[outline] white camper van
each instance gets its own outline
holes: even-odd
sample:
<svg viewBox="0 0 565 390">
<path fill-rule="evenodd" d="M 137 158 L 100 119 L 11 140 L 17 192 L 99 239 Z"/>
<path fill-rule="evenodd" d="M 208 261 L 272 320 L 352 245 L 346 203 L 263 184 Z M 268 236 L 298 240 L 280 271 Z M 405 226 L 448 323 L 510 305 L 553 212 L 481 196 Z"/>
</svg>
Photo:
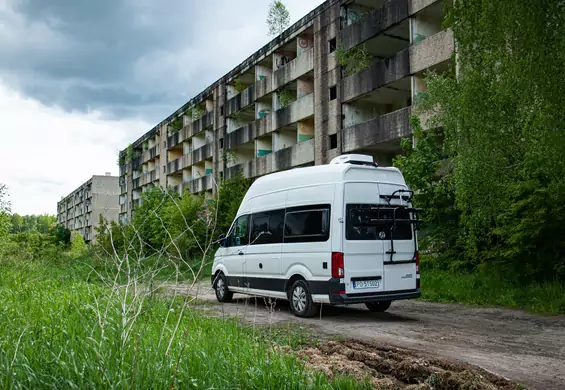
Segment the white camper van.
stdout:
<svg viewBox="0 0 565 390">
<path fill-rule="evenodd" d="M 233 293 L 287 299 L 294 314 L 301 317 L 314 316 L 320 303 L 337 305 L 364 304 L 372 311 L 386 311 L 393 300 L 416 298 L 420 296 L 420 282 L 417 237 L 418 224 L 417 211 L 412 205 L 412 195 L 400 171 L 392 167 L 378 167 L 371 156 L 351 154 L 339 156 L 326 165 L 299 168 L 271 174 L 258 178 L 249 189 L 244 198 L 228 234 L 220 236 L 220 247 L 215 255 L 212 272 L 212 282 L 218 301 L 227 302 L 232 299 Z"/>
</svg>

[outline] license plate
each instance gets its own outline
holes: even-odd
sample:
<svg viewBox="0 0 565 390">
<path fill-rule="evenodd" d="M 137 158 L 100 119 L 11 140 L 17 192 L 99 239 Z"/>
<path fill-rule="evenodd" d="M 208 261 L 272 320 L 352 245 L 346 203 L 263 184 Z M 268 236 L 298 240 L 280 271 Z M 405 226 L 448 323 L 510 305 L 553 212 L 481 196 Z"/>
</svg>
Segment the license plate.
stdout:
<svg viewBox="0 0 565 390">
<path fill-rule="evenodd" d="M 356 289 L 375 288 L 379 288 L 380 284 L 380 280 L 363 280 L 361 281 L 354 281 L 353 284 L 353 288 Z"/>
</svg>

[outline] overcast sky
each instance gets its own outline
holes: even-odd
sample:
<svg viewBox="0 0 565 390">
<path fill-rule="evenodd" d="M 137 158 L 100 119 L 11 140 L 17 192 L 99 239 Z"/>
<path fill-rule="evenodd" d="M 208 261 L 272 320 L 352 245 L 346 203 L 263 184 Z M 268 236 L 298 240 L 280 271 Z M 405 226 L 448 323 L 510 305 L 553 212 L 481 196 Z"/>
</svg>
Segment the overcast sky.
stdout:
<svg viewBox="0 0 565 390">
<path fill-rule="evenodd" d="M 8 184 L 13 211 L 22 214 L 43 213 L 56 214 L 56 202 L 95 174 L 118 174 L 117 159 L 118 152 L 173 112 L 191 98 L 237 65 L 270 40 L 265 22 L 269 0 L 211 0 L 205 1 L 175 0 L 0 0 L 0 183 Z M 293 23 L 324 1 L 318 0 L 285 0 Z"/>
</svg>

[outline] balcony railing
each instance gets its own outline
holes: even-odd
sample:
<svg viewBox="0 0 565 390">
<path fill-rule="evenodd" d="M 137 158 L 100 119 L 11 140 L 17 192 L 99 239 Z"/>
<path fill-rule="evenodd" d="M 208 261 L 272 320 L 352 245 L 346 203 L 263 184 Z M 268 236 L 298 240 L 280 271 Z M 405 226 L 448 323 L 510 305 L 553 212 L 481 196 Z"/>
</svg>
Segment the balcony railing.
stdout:
<svg viewBox="0 0 565 390">
<path fill-rule="evenodd" d="M 277 89 L 313 70 L 314 58 L 314 50 L 310 49 L 285 65 L 281 68 L 274 72 L 273 78 L 274 82 L 273 88 Z"/>
<path fill-rule="evenodd" d="M 410 119 L 411 108 L 407 107 L 402 109 L 380 116 L 371 120 L 348 127 L 342 131 L 344 141 L 343 144 L 343 152 L 346 153 L 380 144 L 410 136 L 413 133 L 410 125 Z"/>
<path fill-rule="evenodd" d="M 256 99 L 255 88 L 255 83 L 236 95 L 230 99 L 229 99 L 227 103 L 226 116 L 229 116 L 234 113 L 254 103 Z"/>
<path fill-rule="evenodd" d="M 377 59 L 373 61 L 369 67 L 359 71 L 354 74 L 342 79 L 342 89 L 341 87 L 342 102 L 347 102 L 357 98 L 360 96 L 404 78 L 410 75 L 410 58 L 408 49 L 404 49 L 393 56 L 389 58 L 381 60 Z"/>
<path fill-rule="evenodd" d="M 355 23 L 344 28 L 340 33 L 340 40 L 346 50 L 374 37 L 390 27 L 408 18 L 409 14 L 409 4 L 413 0 L 394 0 L 386 2 L 380 8 L 376 9 Z"/>
</svg>

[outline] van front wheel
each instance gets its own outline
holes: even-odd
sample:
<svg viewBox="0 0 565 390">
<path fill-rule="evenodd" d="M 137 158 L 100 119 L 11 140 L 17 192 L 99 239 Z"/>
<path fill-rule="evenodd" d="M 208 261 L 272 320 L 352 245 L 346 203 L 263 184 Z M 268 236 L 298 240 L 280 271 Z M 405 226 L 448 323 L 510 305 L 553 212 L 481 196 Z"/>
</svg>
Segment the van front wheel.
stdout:
<svg viewBox="0 0 565 390">
<path fill-rule="evenodd" d="M 220 273 L 217 278 L 215 282 L 214 286 L 216 297 L 219 302 L 229 302 L 232 300 L 233 294 L 228 288 L 227 279 L 223 273 Z"/>
<path fill-rule="evenodd" d="M 377 302 L 373 302 L 365 303 L 366 307 L 372 312 L 385 312 L 391 305 L 392 301 L 381 301 Z"/>
<path fill-rule="evenodd" d="M 317 307 L 312 300 L 312 299 L 307 283 L 303 280 L 297 280 L 292 286 L 289 293 L 289 297 L 291 309 L 294 314 L 299 317 L 311 317 L 315 315 L 317 311 Z"/>
</svg>

